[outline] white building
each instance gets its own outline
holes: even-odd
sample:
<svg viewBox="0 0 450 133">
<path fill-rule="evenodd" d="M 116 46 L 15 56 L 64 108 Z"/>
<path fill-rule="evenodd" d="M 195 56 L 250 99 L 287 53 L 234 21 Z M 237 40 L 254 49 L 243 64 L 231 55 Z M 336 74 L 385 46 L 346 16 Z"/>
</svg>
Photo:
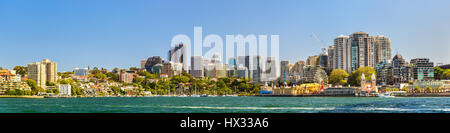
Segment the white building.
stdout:
<svg viewBox="0 0 450 133">
<path fill-rule="evenodd" d="M 65 95 L 70 96 L 71 94 L 71 85 L 67 84 L 60 84 L 58 85 L 59 91 L 59 95 Z"/>
<path fill-rule="evenodd" d="M 74 75 L 77 76 L 88 76 L 89 75 L 89 71 L 88 68 L 78 69 L 80 68 L 75 68 L 74 71 Z"/>
</svg>

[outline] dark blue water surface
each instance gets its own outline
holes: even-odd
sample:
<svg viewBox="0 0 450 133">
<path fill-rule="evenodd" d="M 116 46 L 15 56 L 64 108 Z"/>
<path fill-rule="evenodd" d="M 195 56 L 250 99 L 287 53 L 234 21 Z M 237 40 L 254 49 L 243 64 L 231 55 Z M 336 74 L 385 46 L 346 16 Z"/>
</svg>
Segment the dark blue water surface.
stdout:
<svg viewBox="0 0 450 133">
<path fill-rule="evenodd" d="M 364 113 L 368 112 L 375 113 L 450 113 L 450 98 L 443 97 L 437 98 L 416 98 L 388 98 L 366 97 L 126 97 L 106 97 L 104 98 L 52 98 L 36 99 L 14 98 L 0 98 L 0 113 Z"/>
</svg>

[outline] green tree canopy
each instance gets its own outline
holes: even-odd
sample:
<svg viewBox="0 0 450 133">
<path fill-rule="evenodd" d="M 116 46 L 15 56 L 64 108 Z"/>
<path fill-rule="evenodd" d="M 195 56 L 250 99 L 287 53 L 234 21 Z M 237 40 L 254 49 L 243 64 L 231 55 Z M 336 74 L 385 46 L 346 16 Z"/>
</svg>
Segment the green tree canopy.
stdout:
<svg viewBox="0 0 450 133">
<path fill-rule="evenodd" d="M 37 85 L 36 81 L 33 80 L 33 79 L 30 79 L 26 80 L 26 82 L 30 87 L 33 92 L 44 92 L 44 89 L 43 89 Z"/>
<path fill-rule="evenodd" d="M 71 74 L 74 74 L 74 72 L 62 72 L 64 73 L 58 72 L 58 75 L 62 77 L 60 78 L 66 79 L 64 78 L 69 78 Z"/>
<path fill-rule="evenodd" d="M 46 86 L 56 86 L 56 83 L 48 81 L 46 81 Z"/>
<path fill-rule="evenodd" d="M 109 80 L 119 82 L 119 78 L 120 80 L 119 75 L 119 74 L 114 73 L 110 72 L 109 72 L 105 74 Z"/>
<path fill-rule="evenodd" d="M 450 79 L 450 69 L 447 69 L 443 72 L 442 77 L 444 79 Z"/>
<path fill-rule="evenodd" d="M 62 79 L 58 81 L 60 84 L 70 84 L 71 85 L 75 82 L 70 78 L 65 78 L 67 79 Z"/>
<path fill-rule="evenodd" d="M 107 77 L 108 76 L 102 73 L 96 73 L 94 77 L 98 79 L 106 79 Z"/>
<path fill-rule="evenodd" d="M 345 79 L 349 77 L 349 75 L 345 70 L 341 69 L 334 69 L 331 73 L 329 77 L 329 83 L 335 85 L 344 85 L 348 82 Z"/>
<path fill-rule="evenodd" d="M 21 66 L 16 66 L 12 69 L 16 71 L 16 73 L 21 75 L 22 77 L 26 75 L 27 73 L 27 67 Z"/>
<path fill-rule="evenodd" d="M 358 69 L 358 70 L 352 72 L 349 77 L 348 81 L 350 85 L 355 86 L 360 86 L 361 78 L 362 73 L 364 73 L 365 77 L 366 80 L 370 80 L 372 75 L 372 74 L 376 74 L 376 72 L 374 68 L 372 67 L 361 67 L 359 68 Z"/>
<path fill-rule="evenodd" d="M 94 67 L 94 69 L 90 71 L 90 73 L 95 75 L 96 74 L 101 73 L 101 71 L 97 68 L 99 67 Z"/>
</svg>

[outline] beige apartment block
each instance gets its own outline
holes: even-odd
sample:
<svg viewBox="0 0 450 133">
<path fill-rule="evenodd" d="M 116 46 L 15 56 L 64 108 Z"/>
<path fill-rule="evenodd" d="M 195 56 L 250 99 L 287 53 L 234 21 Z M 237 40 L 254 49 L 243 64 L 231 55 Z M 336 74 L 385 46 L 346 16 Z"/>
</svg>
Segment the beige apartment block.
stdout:
<svg viewBox="0 0 450 133">
<path fill-rule="evenodd" d="M 57 64 L 54 62 L 50 62 L 50 60 L 46 59 L 42 61 L 44 62 L 36 62 L 28 64 L 28 78 L 36 81 L 37 85 L 43 88 L 47 87 L 46 86 L 46 81 L 52 82 L 56 82 L 57 80 Z"/>
</svg>

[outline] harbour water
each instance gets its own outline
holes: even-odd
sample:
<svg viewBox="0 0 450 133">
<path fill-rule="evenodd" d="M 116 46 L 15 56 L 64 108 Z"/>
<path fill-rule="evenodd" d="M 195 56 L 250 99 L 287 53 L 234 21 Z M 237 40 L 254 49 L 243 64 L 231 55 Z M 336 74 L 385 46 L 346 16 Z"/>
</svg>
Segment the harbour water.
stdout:
<svg viewBox="0 0 450 133">
<path fill-rule="evenodd" d="M 0 113 L 450 113 L 450 98 L 444 97 L 407 97 L 389 98 L 367 97 L 103 97 L 101 98 L 48 98 L 38 99 L 16 98 L 4 98 L 0 99 Z"/>
</svg>

